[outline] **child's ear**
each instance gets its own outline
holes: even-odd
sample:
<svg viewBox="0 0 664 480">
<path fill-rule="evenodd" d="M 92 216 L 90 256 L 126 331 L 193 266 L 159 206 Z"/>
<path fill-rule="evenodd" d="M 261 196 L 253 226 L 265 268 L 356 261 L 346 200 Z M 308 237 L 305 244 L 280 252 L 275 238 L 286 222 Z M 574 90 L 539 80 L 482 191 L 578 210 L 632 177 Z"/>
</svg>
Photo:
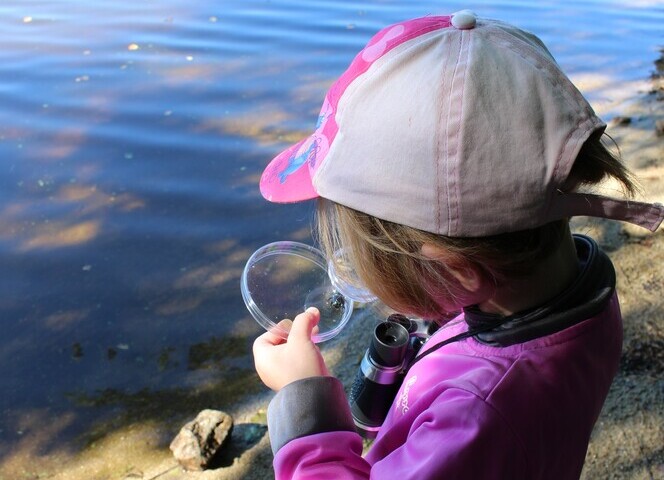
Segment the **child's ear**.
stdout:
<svg viewBox="0 0 664 480">
<path fill-rule="evenodd" d="M 425 257 L 443 264 L 446 268 L 457 280 L 464 289 L 470 292 L 478 292 L 485 287 L 486 276 L 482 270 L 476 265 L 469 262 L 459 255 L 451 253 L 433 244 L 428 243 L 424 243 L 421 248 L 421 252 Z"/>
</svg>

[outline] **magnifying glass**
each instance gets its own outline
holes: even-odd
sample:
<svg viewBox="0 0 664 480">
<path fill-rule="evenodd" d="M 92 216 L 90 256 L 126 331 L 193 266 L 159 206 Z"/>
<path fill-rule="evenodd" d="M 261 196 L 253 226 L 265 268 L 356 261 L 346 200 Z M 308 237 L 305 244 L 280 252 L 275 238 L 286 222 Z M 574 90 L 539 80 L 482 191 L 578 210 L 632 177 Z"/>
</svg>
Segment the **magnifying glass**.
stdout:
<svg viewBox="0 0 664 480">
<path fill-rule="evenodd" d="M 291 319 L 311 306 L 318 308 L 321 314 L 317 332 L 311 339 L 317 343 L 333 338 L 341 331 L 350 318 L 353 311 L 353 301 L 365 301 L 367 297 L 358 298 L 347 295 L 352 290 L 344 289 L 344 283 L 339 279 L 345 276 L 334 273 L 330 275 L 328 269 L 333 265 L 328 263 L 321 251 L 303 243 L 287 241 L 280 241 L 263 246 L 251 255 L 244 268 L 241 280 L 241 291 L 245 304 L 256 321 L 266 329 L 284 338 L 288 337 L 288 332 L 277 324 L 285 318 Z"/>
</svg>

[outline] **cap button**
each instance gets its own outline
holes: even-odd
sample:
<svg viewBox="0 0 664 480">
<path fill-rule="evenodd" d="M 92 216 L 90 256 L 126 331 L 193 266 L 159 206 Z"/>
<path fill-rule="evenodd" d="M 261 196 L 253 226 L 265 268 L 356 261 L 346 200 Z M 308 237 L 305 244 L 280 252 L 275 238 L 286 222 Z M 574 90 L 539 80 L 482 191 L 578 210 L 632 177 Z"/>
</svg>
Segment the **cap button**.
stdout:
<svg viewBox="0 0 664 480">
<path fill-rule="evenodd" d="M 477 21 L 477 17 L 473 11 L 469 10 L 462 10 L 453 14 L 452 15 L 451 22 L 454 27 L 461 30 L 471 29 L 475 27 Z"/>
</svg>

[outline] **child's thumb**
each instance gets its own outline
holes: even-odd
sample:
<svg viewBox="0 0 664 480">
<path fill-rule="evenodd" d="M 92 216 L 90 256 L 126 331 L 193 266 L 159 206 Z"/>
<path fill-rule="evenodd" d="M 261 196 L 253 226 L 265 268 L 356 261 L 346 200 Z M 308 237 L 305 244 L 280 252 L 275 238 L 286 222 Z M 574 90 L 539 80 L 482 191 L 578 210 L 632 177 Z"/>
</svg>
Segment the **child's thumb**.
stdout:
<svg viewBox="0 0 664 480">
<path fill-rule="evenodd" d="M 293 322 L 289 336 L 289 340 L 293 339 L 309 341 L 311 340 L 312 332 L 314 328 L 318 323 L 320 318 L 320 313 L 318 309 L 314 307 L 309 307 L 306 311 L 296 316 Z"/>
</svg>

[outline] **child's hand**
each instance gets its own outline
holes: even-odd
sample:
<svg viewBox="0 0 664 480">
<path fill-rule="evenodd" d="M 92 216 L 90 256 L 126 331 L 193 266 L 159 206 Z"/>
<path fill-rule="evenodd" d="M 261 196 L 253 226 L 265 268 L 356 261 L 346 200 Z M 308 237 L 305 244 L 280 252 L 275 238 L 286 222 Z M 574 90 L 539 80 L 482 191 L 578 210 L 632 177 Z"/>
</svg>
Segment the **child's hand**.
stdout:
<svg viewBox="0 0 664 480">
<path fill-rule="evenodd" d="M 294 321 L 284 320 L 279 323 L 279 327 L 289 330 L 289 335 L 287 341 L 271 332 L 267 332 L 257 338 L 254 343 L 253 350 L 256 371 L 263 382 L 274 391 L 278 391 L 286 385 L 294 381 L 310 377 L 330 375 L 318 348 L 311 339 L 312 333 L 320 318 L 320 312 L 315 308 L 311 307 L 304 312 L 295 317 Z"/>
</svg>

